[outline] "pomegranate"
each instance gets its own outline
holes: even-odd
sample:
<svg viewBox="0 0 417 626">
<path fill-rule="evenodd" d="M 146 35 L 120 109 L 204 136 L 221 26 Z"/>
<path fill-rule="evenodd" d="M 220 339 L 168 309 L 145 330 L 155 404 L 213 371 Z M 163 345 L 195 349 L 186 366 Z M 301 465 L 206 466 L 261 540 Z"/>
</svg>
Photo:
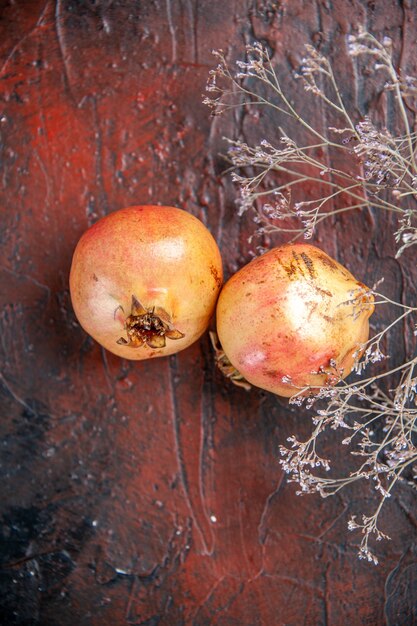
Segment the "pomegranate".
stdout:
<svg viewBox="0 0 417 626">
<path fill-rule="evenodd" d="M 214 309 L 223 278 L 221 257 L 215 240 L 201 221 L 185 211 L 177 208 L 158 206 L 133 206 L 110 214 L 100 220 L 84 233 L 77 245 L 73 257 L 70 275 L 70 292 L 75 313 L 81 325 L 94 339 L 108 350 L 124 358 L 138 360 L 175 353 L 187 347 L 199 338 L 207 328 Z"/>
<path fill-rule="evenodd" d="M 306 244 L 288 244 L 273 249 L 252 261 L 230 278 L 221 291 L 217 306 L 217 331 L 222 348 L 233 366 L 249 383 L 284 397 L 290 397 L 298 393 L 311 393 L 325 385 L 334 384 L 349 374 L 354 364 L 355 357 L 362 349 L 369 336 L 369 320 L 374 308 L 372 296 L 364 285 L 356 280 L 350 272 L 317 247 Z"/>
</svg>

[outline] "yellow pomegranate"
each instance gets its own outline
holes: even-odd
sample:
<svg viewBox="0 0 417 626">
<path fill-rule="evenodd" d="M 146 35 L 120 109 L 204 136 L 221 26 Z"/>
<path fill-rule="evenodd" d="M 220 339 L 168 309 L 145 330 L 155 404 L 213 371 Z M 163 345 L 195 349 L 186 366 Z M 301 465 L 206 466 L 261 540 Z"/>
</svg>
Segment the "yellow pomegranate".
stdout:
<svg viewBox="0 0 417 626">
<path fill-rule="evenodd" d="M 83 234 L 74 252 L 70 276 L 70 292 L 75 313 L 84 330 L 108 350 L 124 358 L 138 360 L 176 353 L 196 341 L 207 328 L 215 307 L 223 278 L 221 257 L 215 240 L 200 220 L 176 207 L 149 206 L 132 206 L 115 212 L 103 218 Z"/>
<path fill-rule="evenodd" d="M 369 318 L 374 310 L 373 299 L 368 289 L 345 268 L 316 246 L 301 243 L 282 245 L 255 259 L 230 278 L 221 291 L 217 306 L 217 331 L 221 345 L 230 362 L 249 383 L 284 397 L 290 397 L 302 391 L 310 393 L 325 385 L 333 384 L 351 372 L 355 357 L 369 337 Z"/>
</svg>

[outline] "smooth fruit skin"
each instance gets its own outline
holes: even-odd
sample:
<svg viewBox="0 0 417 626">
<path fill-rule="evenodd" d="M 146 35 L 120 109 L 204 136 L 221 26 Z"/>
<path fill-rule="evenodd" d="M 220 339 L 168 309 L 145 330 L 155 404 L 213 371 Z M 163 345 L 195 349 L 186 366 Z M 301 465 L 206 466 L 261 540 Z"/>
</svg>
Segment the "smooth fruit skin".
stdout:
<svg viewBox="0 0 417 626">
<path fill-rule="evenodd" d="M 147 205 L 134 206 L 116 211 L 101 219 L 82 235 L 74 252 L 70 274 L 70 293 L 75 314 L 84 330 L 109 351 L 128 359 L 139 360 L 176 353 L 196 341 L 206 330 L 214 310 L 223 279 L 221 256 L 214 238 L 200 220 L 183 210 L 172 207 Z M 175 330 L 163 340 L 164 346 L 151 347 L 146 343 L 133 345 L 126 334 L 127 322 L 132 311 L 132 302 L 138 302 L 148 313 L 164 311 L 164 324 Z"/>
<path fill-rule="evenodd" d="M 223 349 L 232 364 L 249 383 L 284 397 L 291 397 L 307 387 L 315 388 L 334 383 L 348 375 L 354 365 L 354 355 L 369 338 L 369 318 L 374 309 L 372 298 L 364 285 L 356 280 L 350 272 L 317 247 L 306 244 L 289 244 L 273 249 L 252 261 L 230 278 L 221 291 L 217 307 L 217 332 Z"/>
</svg>

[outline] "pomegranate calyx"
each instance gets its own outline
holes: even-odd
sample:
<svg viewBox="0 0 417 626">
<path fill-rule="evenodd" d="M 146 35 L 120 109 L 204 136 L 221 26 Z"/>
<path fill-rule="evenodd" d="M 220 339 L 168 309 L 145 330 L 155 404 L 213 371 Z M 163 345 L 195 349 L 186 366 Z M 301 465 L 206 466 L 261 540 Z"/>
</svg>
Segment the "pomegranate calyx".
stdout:
<svg viewBox="0 0 417 626">
<path fill-rule="evenodd" d="M 135 348 L 145 345 L 151 348 L 156 349 L 165 347 L 166 343 L 166 338 L 177 340 L 183 338 L 184 334 L 178 330 L 172 327 L 171 316 L 161 307 L 154 307 L 148 308 L 144 307 L 134 295 L 132 295 L 131 312 L 125 321 L 125 327 L 127 334 L 127 340 L 123 337 L 116 341 L 120 345 L 128 345 Z"/>
</svg>

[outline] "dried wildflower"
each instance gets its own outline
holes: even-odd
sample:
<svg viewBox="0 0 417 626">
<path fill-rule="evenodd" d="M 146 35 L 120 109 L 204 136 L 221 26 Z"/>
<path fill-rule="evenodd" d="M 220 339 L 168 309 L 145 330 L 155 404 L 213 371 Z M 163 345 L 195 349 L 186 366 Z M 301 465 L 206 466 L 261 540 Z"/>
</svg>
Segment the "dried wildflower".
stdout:
<svg viewBox="0 0 417 626">
<path fill-rule="evenodd" d="M 300 236 L 310 238 L 319 224 L 330 217 L 335 218 L 341 213 L 367 207 L 390 212 L 398 218 L 394 238 L 398 246 L 397 257 L 417 242 L 417 167 L 415 158 L 417 135 L 411 131 L 407 115 L 406 98 L 417 93 L 417 78 L 397 73 L 392 58 L 392 40 L 387 37 L 379 41 L 362 29 L 347 38 L 347 47 L 353 63 L 367 62 L 369 70 L 381 74 L 385 90 L 393 94 L 403 131 L 402 136 L 395 136 L 386 128 L 378 127 L 368 115 L 357 123 L 346 109 L 329 60 L 310 45 L 305 47 L 305 54 L 295 78 L 302 83 L 307 93 L 329 107 L 339 123 L 323 132 L 294 108 L 291 97 L 283 88 L 269 53 L 258 43 L 246 47 L 246 60 L 237 62 L 237 72 L 231 70 L 223 52 L 216 53 L 220 64 L 210 73 L 208 90 L 213 96 L 205 99 L 215 114 L 242 107 L 268 109 L 285 118 L 292 118 L 304 131 L 305 143 L 301 144 L 279 126 L 276 138 L 261 139 L 255 146 L 239 140 L 227 139 L 233 180 L 239 186 L 238 213 L 253 211 L 257 235 L 288 233 L 293 240 Z M 397 482 L 403 479 L 416 487 L 417 466 L 417 356 L 405 358 L 402 364 L 365 377 L 365 371 L 390 362 L 384 348 L 386 338 L 396 325 L 402 325 L 404 333 L 409 332 L 409 320 L 417 315 L 417 307 L 396 302 L 372 289 L 377 306 L 387 305 L 397 312 L 392 321 L 356 351 L 356 378 L 352 383 L 342 379 L 340 371 L 329 371 L 329 384 L 311 394 L 305 389 L 291 399 L 289 403 L 312 410 L 313 431 L 305 442 L 292 435 L 286 445 L 280 445 L 281 464 L 289 479 L 299 485 L 298 494 L 319 493 L 325 498 L 360 480 L 367 480 L 378 495 L 379 501 L 374 514 L 350 518 L 347 529 L 361 533 L 358 557 L 377 564 L 378 560 L 370 546 L 371 540 L 389 539 L 378 527 L 379 514 Z M 319 443 L 329 430 L 344 432 L 341 443 L 357 461 L 357 466 L 344 476 L 332 476 L 332 461 L 320 455 Z M 307 200 L 297 198 L 297 188 L 306 183 L 319 191 Z M 340 154 L 337 162 L 343 169 L 333 167 L 331 155 Z M 415 345 L 417 326 L 415 322 L 411 334 Z"/>
<path fill-rule="evenodd" d="M 417 407 L 416 403 L 417 385 L 417 356 L 400 366 L 377 375 L 350 383 L 343 381 L 336 387 L 332 386 L 319 389 L 314 403 L 324 402 L 324 407 L 317 410 L 313 419 L 315 428 L 307 441 L 301 442 L 291 438 L 292 447 L 280 446 L 281 463 L 290 480 L 298 483 L 303 493 L 319 492 L 323 497 L 335 494 L 343 487 L 362 479 L 371 480 L 374 488 L 380 495 L 380 501 L 372 517 L 363 517 L 363 524 L 349 523 L 349 530 L 360 528 L 363 535 L 359 551 L 359 556 L 377 564 L 377 559 L 368 546 L 372 534 L 378 539 L 387 538 L 377 528 L 378 516 L 393 487 L 407 469 L 417 462 L 417 448 L 415 438 L 417 430 Z M 362 459 L 361 465 L 347 476 L 334 478 L 312 475 L 310 460 L 315 459 L 321 466 L 316 450 L 319 439 L 330 429 L 336 430 L 341 428 L 351 432 L 342 440 L 342 444 L 351 446 L 351 454 Z M 376 335 L 364 346 L 362 359 L 357 355 L 356 370 L 360 375 L 369 363 L 379 362 L 385 358 L 380 348 L 381 341 L 394 326 L 417 312 L 417 307 L 410 307 L 398 304 L 402 311 L 386 328 Z M 397 375 L 398 385 L 386 394 L 380 386 L 383 379 Z M 377 304 L 394 304 L 391 300 L 375 292 Z M 374 427 L 383 423 L 385 428 L 379 433 Z M 330 461 L 326 461 L 325 467 L 326 471 L 330 471 Z M 292 400 L 296 403 L 302 398 L 298 396 Z"/>
<path fill-rule="evenodd" d="M 397 143 L 387 129 L 378 130 L 367 115 L 363 121 L 356 125 L 356 130 L 358 135 L 359 141 L 354 147 L 354 151 L 363 164 L 364 168 L 364 180 L 369 181 L 373 181 L 377 185 L 388 187 L 395 187 L 400 184 L 402 175 L 407 164 L 399 149 L 397 147 Z"/>
<path fill-rule="evenodd" d="M 253 147 L 239 140 L 229 140 L 228 158 L 234 170 L 233 179 L 240 187 L 239 214 L 253 209 L 258 235 L 281 232 L 293 234 L 293 240 L 301 235 L 309 239 L 322 221 L 346 211 L 368 207 L 393 212 L 398 218 L 398 227 L 395 233 L 395 239 L 399 245 L 397 256 L 417 241 L 417 207 L 397 202 L 405 198 L 415 202 L 417 195 L 416 134 L 411 131 L 407 117 L 405 98 L 417 90 L 417 79 L 409 76 L 401 78 L 395 69 L 392 59 L 392 41 L 386 36 L 381 43 L 364 30 L 348 37 L 348 51 L 355 63 L 365 56 L 374 60 L 373 71 L 385 73 L 385 90 L 393 91 L 404 130 L 403 136 L 395 137 L 386 128 L 378 128 L 367 115 L 360 123 L 355 123 L 345 106 L 329 60 L 310 45 L 305 46 L 305 54 L 295 78 L 301 80 L 306 91 L 318 98 L 340 118 L 340 127 L 330 126 L 327 134 L 319 130 L 295 109 L 283 88 L 268 52 L 258 42 L 246 47 L 247 60 L 237 62 L 238 71 L 232 72 L 223 51 L 215 52 L 220 64 L 210 72 L 207 89 L 212 96 L 204 99 L 215 115 L 241 107 L 269 108 L 281 115 L 291 117 L 301 125 L 310 141 L 302 146 L 281 129 L 277 145 L 265 139 Z M 264 205 L 273 206 L 276 196 L 289 198 L 289 192 L 307 181 L 325 193 L 306 201 L 297 201 L 294 196 L 280 208 L 279 217 L 264 211 Z M 329 149 L 343 153 L 343 158 L 337 162 L 347 164 L 343 170 L 328 166 Z M 277 175 L 281 183 L 274 186 Z M 336 200 L 340 205 L 334 209 Z"/>
</svg>

